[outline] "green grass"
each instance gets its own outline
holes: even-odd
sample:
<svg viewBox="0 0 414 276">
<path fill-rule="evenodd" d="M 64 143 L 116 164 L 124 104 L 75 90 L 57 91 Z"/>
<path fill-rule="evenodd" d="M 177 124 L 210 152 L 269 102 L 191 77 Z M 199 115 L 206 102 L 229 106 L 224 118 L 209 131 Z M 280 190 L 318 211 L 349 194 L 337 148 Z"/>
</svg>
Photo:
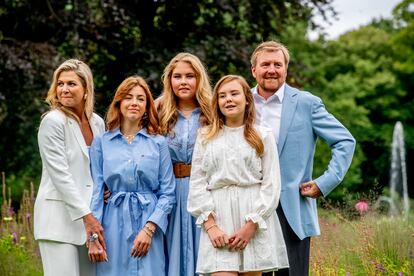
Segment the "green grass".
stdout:
<svg viewBox="0 0 414 276">
<path fill-rule="evenodd" d="M 11 194 L 10 187 L 7 195 L 6 188 L 5 178 L 3 173 L 2 197 L 3 201 L 1 206 L 0 221 L 0 275 L 9 276 L 31 276 L 42 275 L 42 266 L 37 244 L 34 239 L 33 232 L 33 225 L 32 220 L 34 200 L 34 189 L 32 183 L 30 191 L 24 191 L 20 204 L 19 212 L 17 214 L 12 207 Z"/>
<path fill-rule="evenodd" d="M 395 216 L 387 216 L 372 212 L 353 219 L 349 219 L 337 210 L 327 210 L 321 209 L 320 214 L 321 236 L 312 238 L 311 241 L 311 275 L 410 275 L 414 275 L 414 219 L 412 213 L 409 217 Z"/>
<path fill-rule="evenodd" d="M 26 248 L 24 243 L 15 243 L 12 236 L 0 238 L 0 275 L 9 276 L 21 276 L 25 275 L 30 276 L 42 275 L 42 268 L 40 259 L 38 255 L 33 252 L 29 252 L 27 246 Z"/>
<path fill-rule="evenodd" d="M 325 202 L 326 207 L 318 209 L 322 236 L 311 238 L 310 274 L 317 276 L 328 276 L 343 275 L 347 276 L 384 275 L 414 275 L 414 215 L 412 211 L 407 217 L 397 216 L 390 216 L 382 214 L 373 207 L 362 216 L 355 210 L 353 202 L 339 208 L 335 208 Z M 42 275 L 42 266 L 37 244 L 33 236 L 32 214 L 35 197 L 32 184 L 30 191 L 24 191 L 18 214 L 14 211 L 11 204 L 10 189 L 7 198 L 5 181 L 3 175 L 3 184 L 2 195 L 4 200 L 1 206 L 0 223 L 0 275 L 10 276 L 35 275 Z"/>
</svg>

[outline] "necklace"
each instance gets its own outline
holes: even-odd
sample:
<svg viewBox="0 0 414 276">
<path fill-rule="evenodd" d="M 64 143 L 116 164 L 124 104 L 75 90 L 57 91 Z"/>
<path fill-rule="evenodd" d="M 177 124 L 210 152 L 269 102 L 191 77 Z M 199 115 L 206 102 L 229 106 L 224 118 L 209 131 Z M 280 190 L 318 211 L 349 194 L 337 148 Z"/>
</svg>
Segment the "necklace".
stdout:
<svg viewBox="0 0 414 276">
<path fill-rule="evenodd" d="M 134 134 L 130 135 L 121 135 L 127 140 L 128 144 L 131 144 L 134 139 L 136 135 L 137 134 Z"/>
<path fill-rule="evenodd" d="M 124 134 L 122 130 L 122 128 L 120 131 L 122 135 L 123 138 L 126 139 L 126 140 L 128 144 L 132 144 L 132 143 L 134 139 L 140 130 L 141 128 L 140 126 L 138 130 L 135 130 L 136 132 L 132 134 Z M 134 131 L 133 129 L 132 131 Z"/>
<path fill-rule="evenodd" d="M 122 134 L 122 135 L 126 140 L 128 144 L 132 144 L 132 143 L 134 139 L 138 133 L 138 132 L 134 134 Z"/>
</svg>

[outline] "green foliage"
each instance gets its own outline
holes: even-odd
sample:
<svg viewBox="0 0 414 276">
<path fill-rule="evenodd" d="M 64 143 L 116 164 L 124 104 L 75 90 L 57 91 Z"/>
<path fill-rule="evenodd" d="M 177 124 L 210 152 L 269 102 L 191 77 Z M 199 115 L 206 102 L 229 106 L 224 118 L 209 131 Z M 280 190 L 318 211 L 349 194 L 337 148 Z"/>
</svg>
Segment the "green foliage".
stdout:
<svg viewBox="0 0 414 276">
<path fill-rule="evenodd" d="M 393 44 L 395 52 L 399 58 L 395 63 L 396 69 L 401 72 L 407 74 L 414 74 L 414 8 L 414 0 L 404 0 L 395 8 L 394 13 L 396 21 L 401 27 L 393 38 Z"/>
<path fill-rule="evenodd" d="M 22 183 L 39 178 L 41 168 L 36 136 L 40 116 L 47 108 L 43 102 L 55 67 L 66 58 L 79 57 L 92 67 L 96 88 L 96 111 L 104 116 L 117 85 L 128 75 L 139 74 L 148 81 L 154 95 L 162 93 L 161 77 L 163 68 L 176 53 L 186 51 L 196 54 L 206 65 L 213 83 L 226 74 L 242 74 L 254 86 L 249 60 L 252 49 L 261 41 L 271 39 L 279 40 L 288 46 L 292 55 L 287 83 L 311 92 L 321 97 L 329 111 L 348 127 L 358 142 L 352 165 L 342 184 L 329 195 L 334 199 L 344 199 L 349 193 L 364 192 L 376 185 L 387 187 L 388 180 L 390 143 L 395 122 L 400 120 L 404 125 L 408 157 L 414 155 L 414 115 L 412 111 L 414 82 L 414 29 L 413 0 L 404 0 L 395 8 L 393 20 L 376 20 L 333 41 L 326 41 L 323 37 L 311 42 L 307 37 L 307 27 L 316 28 L 311 16 L 313 10 L 323 15 L 334 14 L 329 0 L 260 1 L 242 0 L 165 1 L 137 0 L 45 1 L 7 0 L 0 8 L 0 133 L 0 170 L 8 173 L 8 182 L 16 184 L 16 197 L 20 196 Z M 322 174 L 329 161 L 331 151 L 319 141 L 313 170 L 315 176 Z M 408 166 L 412 165 L 412 160 L 408 158 Z M 409 171 L 409 180 L 413 173 Z"/>
<path fill-rule="evenodd" d="M 35 256 L 30 254 L 24 244 L 20 243 L 16 244 L 13 240 L 13 236 L 10 235 L 0 238 L 0 275 L 17 276 L 21 276 L 25 275 L 29 276 L 42 275 L 42 268 L 39 256 Z"/>
<path fill-rule="evenodd" d="M 412 238 L 410 238 L 414 230 L 414 226 L 412 216 L 407 218 L 399 217 L 386 217 L 379 215 L 373 209 L 368 213 L 353 220 L 349 220 L 342 210 L 336 209 L 328 211 L 324 209 L 320 209 L 320 217 L 322 235 L 312 239 L 311 262 L 311 266 L 310 270 L 312 275 L 344 275 L 348 273 L 351 275 L 397 275 L 397 273 L 404 273 L 401 275 L 411 275 L 414 271 L 414 261 L 413 257 L 414 247 L 414 243 Z"/>
<path fill-rule="evenodd" d="M 325 41 L 321 39 L 314 41 L 307 40 L 304 25 L 291 25 L 281 38 L 290 46 L 293 61 L 289 69 L 289 82 L 310 91 L 323 99 L 328 111 L 340 120 L 351 132 L 357 140 L 357 146 L 352 165 L 342 184 L 330 194 L 331 199 L 344 200 L 350 192 L 357 196 L 356 192 L 367 192 L 375 185 L 379 184 L 382 188 L 388 185 L 390 159 L 389 155 L 393 129 L 396 121 L 401 121 L 404 125 L 407 144 L 407 158 L 413 150 L 412 135 L 414 129 L 412 108 L 413 104 L 413 95 L 407 85 L 407 76 L 403 76 L 396 71 L 394 64 L 398 59 L 394 49 L 393 38 L 398 32 L 390 27 L 390 22 L 385 20 L 376 22 L 348 33 L 333 41 Z M 331 156 L 330 149 L 319 140 L 315 157 L 314 170 L 315 177 L 323 173 L 326 168 Z M 408 159 L 408 165 L 412 161 Z"/>
<path fill-rule="evenodd" d="M 30 190 L 24 190 L 19 206 L 13 207 L 10 191 L 7 187 L 3 173 L 2 196 L 0 214 L 0 275 L 41 275 L 42 269 L 37 244 L 34 239 L 32 218 L 34 201 L 34 186 L 30 183 Z"/>
<path fill-rule="evenodd" d="M 0 170 L 9 172 L 15 175 L 24 175 L 34 180 L 40 173 L 40 160 L 37 148 L 37 139 L 36 135 L 41 115 L 46 109 L 43 100 L 47 90 L 47 80 L 50 76 L 50 67 L 56 63 L 54 61 L 55 53 L 52 48 L 44 44 L 28 42 L 18 44 L 14 43 L 6 43 L 0 47 L 0 80 L 1 84 L 0 99 L 1 118 L 0 123 L 0 161 Z"/>
<path fill-rule="evenodd" d="M 40 159 L 38 154 L 36 136 L 41 114 L 48 109 L 43 102 L 55 67 L 65 59 L 73 57 L 81 58 L 90 65 L 94 74 L 96 89 L 97 113 L 104 115 L 117 86 L 126 76 L 134 74 L 142 75 L 149 83 L 155 96 L 160 94 L 162 89 L 160 80 L 163 68 L 174 55 L 182 51 L 188 51 L 196 54 L 206 63 L 213 81 L 228 73 L 234 73 L 250 76 L 249 57 L 252 49 L 257 42 L 282 33 L 291 22 L 296 21 L 308 22 L 311 9 L 319 9 L 323 14 L 329 5 L 329 0 L 293 0 L 286 2 L 262 1 L 260 5 L 253 1 L 216 0 L 194 1 L 154 1 L 150 0 L 138 1 L 132 0 L 114 1 L 110 0 L 72 1 L 44 1 L 8 0 L 0 7 L 0 133 L 0 171 L 6 171 L 9 176 L 36 178 L 40 173 Z"/>
</svg>

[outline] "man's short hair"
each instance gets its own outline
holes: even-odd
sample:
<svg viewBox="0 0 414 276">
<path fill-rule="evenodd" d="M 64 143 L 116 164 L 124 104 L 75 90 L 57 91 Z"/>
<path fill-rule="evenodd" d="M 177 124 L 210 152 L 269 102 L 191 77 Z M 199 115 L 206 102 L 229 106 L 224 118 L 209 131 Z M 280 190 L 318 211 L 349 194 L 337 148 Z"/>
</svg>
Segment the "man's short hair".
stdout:
<svg viewBox="0 0 414 276">
<path fill-rule="evenodd" d="M 289 57 L 289 52 L 286 46 L 281 43 L 274 41 L 267 41 L 260 44 L 259 44 L 253 52 L 251 56 L 250 62 L 253 67 L 256 66 L 257 58 L 258 54 L 262 52 L 273 52 L 282 51 L 283 54 L 285 59 L 285 63 L 286 67 L 288 67 L 289 61 L 290 55 Z"/>
</svg>

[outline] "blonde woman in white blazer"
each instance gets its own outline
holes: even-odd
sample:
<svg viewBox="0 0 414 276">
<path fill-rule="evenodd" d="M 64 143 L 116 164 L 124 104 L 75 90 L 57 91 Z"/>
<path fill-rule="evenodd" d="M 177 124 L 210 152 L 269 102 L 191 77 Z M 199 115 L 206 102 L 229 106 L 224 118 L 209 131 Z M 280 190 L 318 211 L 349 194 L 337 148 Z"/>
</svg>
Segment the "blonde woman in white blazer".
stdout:
<svg viewBox="0 0 414 276">
<path fill-rule="evenodd" d="M 92 214 L 89 208 L 93 186 L 89 164 L 89 147 L 94 136 L 98 135 L 104 131 L 104 121 L 97 115 L 93 113 L 94 95 L 93 77 L 90 68 L 82 61 L 75 59 L 71 59 L 64 62 L 54 71 L 53 79 L 46 100 L 50 107 L 50 111 L 43 116 L 38 133 L 38 141 L 42 164 L 42 176 L 34 208 L 34 235 L 39 244 L 45 276 L 53 275 L 94 275 L 94 266 L 91 261 L 102 261 L 105 257 L 99 250 L 105 246 L 102 227 Z M 93 244 L 97 252 L 92 252 L 88 258 L 88 252 L 85 245 L 86 241 Z"/>
</svg>

